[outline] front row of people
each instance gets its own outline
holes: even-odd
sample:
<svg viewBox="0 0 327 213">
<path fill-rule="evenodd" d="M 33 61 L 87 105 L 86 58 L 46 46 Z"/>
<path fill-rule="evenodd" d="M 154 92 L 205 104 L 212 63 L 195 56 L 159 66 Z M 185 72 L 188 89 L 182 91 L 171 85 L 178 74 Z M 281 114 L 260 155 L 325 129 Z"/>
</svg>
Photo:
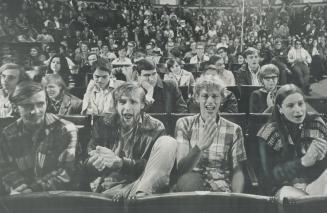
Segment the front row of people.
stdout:
<svg viewBox="0 0 327 213">
<path fill-rule="evenodd" d="M 88 157 L 81 162 L 76 160 L 77 146 L 77 129 L 73 124 L 50 113 L 46 113 L 47 105 L 46 94 L 41 84 L 29 81 L 19 83 L 9 100 L 16 105 L 21 116 L 18 120 L 6 127 L 0 136 L 0 162 L 1 192 L 7 194 L 17 194 L 37 191 L 56 190 L 76 190 L 81 173 L 92 191 L 106 194 L 114 199 L 138 197 L 170 190 L 177 192 L 204 190 L 224 192 L 242 192 L 244 187 L 243 164 L 247 158 L 244 146 L 244 141 L 241 127 L 219 116 L 219 107 L 226 94 L 224 83 L 213 75 L 204 75 L 195 82 L 195 101 L 200 105 L 200 114 L 180 118 L 176 123 L 175 138 L 166 135 L 164 124 L 144 112 L 147 104 L 147 90 L 140 84 L 129 82 L 122 83 L 112 91 L 113 113 L 104 116 L 95 122 L 87 149 Z M 320 116 L 308 115 L 302 92 L 295 85 L 284 85 L 277 91 L 273 109 L 272 120 L 263 126 L 258 135 L 262 168 L 262 186 L 266 188 L 267 194 L 278 194 L 281 199 L 286 196 L 327 195 L 326 153 L 327 149 L 327 128 Z"/>
</svg>

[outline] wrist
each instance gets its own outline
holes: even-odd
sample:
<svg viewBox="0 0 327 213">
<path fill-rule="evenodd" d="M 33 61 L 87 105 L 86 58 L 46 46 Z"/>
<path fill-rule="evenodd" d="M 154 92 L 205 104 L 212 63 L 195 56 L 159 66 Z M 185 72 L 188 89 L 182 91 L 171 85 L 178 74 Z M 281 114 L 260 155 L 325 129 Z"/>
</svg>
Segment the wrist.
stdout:
<svg viewBox="0 0 327 213">
<path fill-rule="evenodd" d="M 304 156 L 301 158 L 301 165 L 305 167 L 309 167 L 309 165 Z"/>
</svg>

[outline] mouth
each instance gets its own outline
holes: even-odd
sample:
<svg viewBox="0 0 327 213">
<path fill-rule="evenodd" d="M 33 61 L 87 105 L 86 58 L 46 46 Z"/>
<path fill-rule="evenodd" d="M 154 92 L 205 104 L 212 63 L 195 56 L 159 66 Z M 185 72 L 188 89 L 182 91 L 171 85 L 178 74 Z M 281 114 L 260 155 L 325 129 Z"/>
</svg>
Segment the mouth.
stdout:
<svg viewBox="0 0 327 213">
<path fill-rule="evenodd" d="M 128 121 L 132 120 L 133 116 L 133 114 L 128 113 L 124 113 L 126 114 L 122 114 L 124 115 L 122 116 L 124 120 Z"/>
<path fill-rule="evenodd" d="M 206 111 L 211 112 L 215 111 L 216 107 L 217 106 L 211 105 L 206 105 L 205 107 Z"/>
<path fill-rule="evenodd" d="M 297 120 L 302 120 L 304 115 L 296 115 L 293 117 Z"/>
</svg>

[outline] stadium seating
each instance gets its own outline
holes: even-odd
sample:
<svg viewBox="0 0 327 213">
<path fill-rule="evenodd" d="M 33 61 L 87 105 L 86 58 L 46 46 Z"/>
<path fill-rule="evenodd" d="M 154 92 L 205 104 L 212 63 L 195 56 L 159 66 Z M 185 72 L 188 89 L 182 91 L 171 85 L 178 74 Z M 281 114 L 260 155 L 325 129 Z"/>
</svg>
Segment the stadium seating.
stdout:
<svg viewBox="0 0 327 213">
<path fill-rule="evenodd" d="M 99 213 L 118 213 L 123 212 L 123 208 L 122 204 L 115 203 L 110 199 L 101 194 L 97 193 L 84 192 L 70 191 L 52 191 L 48 192 L 32 193 L 26 194 L 14 195 L 0 198 L 0 211 L 4 213 L 90 213 L 94 212 Z"/>
<path fill-rule="evenodd" d="M 224 213 L 251 213 L 255 212 L 276 213 L 276 206 L 273 198 L 269 197 L 234 193 L 224 193 L 202 192 L 191 192 L 189 193 L 171 193 L 159 195 L 154 195 L 139 199 L 135 202 L 131 202 L 128 206 L 128 212 L 139 213 L 151 212 L 162 213 L 187 213 L 211 213 L 215 212 Z"/>
<path fill-rule="evenodd" d="M 319 213 L 325 213 L 327 209 L 327 197 L 325 196 L 305 196 L 307 197 L 297 198 L 285 198 L 283 204 L 284 213 L 306 213 L 310 212 Z"/>
</svg>

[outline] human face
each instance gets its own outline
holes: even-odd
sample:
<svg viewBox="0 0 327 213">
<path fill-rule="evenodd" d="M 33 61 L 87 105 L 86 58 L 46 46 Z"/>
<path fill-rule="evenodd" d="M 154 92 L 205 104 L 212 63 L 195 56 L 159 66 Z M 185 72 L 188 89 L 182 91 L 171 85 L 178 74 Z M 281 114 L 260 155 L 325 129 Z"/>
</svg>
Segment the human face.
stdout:
<svg viewBox="0 0 327 213">
<path fill-rule="evenodd" d="M 54 99 L 58 97 L 61 92 L 61 90 L 62 88 L 58 85 L 54 83 L 49 83 L 48 85 L 47 83 L 46 90 L 47 93 L 49 98 Z"/>
<path fill-rule="evenodd" d="M 253 70 L 256 70 L 259 66 L 259 58 L 257 53 L 253 53 L 255 54 L 248 55 L 246 58 L 246 62 L 247 62 L 249 67 Z"/>
<path fill-rule="evenodd" d="M 93 78 L 95 82 L 96 86 L 97 86 L 102 89 L 104 89 L 108 86 L 110 78 L 110 76 L 108 72 L 100 70 L 101 69 L 96 69 L 94 73 L 93 74 Z"/>
<path fill-rule="evenodd" d="M 60 59 L 59 57 L 54 57 L 51 62 L 50 66 L 51 70 L 55 73 L 58 73 L 59 72 L 61 68 Z"/>
<path fill-rule="evenodd" d="M 306 105 L 302 94 L 298 93 L 294 93 L 286 97 L 282 103 L 280 107 L 280 113 L 284 115 L 287 120 L 293 123 L 298 124 L 302 123 L 304 121 L 306 114 Z"/>
<path fill-rule="evenodd" d="M 220 60 L 216 61 L 215 66 L 217 67 L 218 71 L 224 71 L 225 67 L 224 60 L 222 59 L 218 59 Z"/>
<path fill-rule="evenodd" d="M 4 70 L 1 74 L 1 86 L 9 93 L 13 92 L 17 85 L 19 80 L 19 71 L 15 69 L 6 69 L 8 70 Z"/>
<path fill-rule="evenodd" d="M 146 47 L 146 51 L 148 55 L 152 54 L 153 50 L 151 45 L 147 45 Z"/>
<path fill-rule="evenodd" d="M 300 41 L 296 41 L 295 44 L 295 49 L 297 49 L 301 48 L 301 42 Z"/>
<path fill-rule="evenodd" d="M 116 107 L 122 126 L 126 128 L 126 127 L 130 128 L 134 127 L 139 120 L 140 119 L 141 111 L 144 107 L 144 103 L 141 100 L 141 92 L 142 91 L 139 90 L 135 91 L 130 94 L 125 94 L 121 96 L 117 103 Z"/>
<path fill-rule="evenodd" d="M 202 56 L 204 53 L 204 46 L 200 45 L 198 45 L 197 48 L 197 52 L 198 56 Z"/>
<path fill-rule="evenodd" d="M 278 76 L 275 74 L 270 74 L 268 75 L 267 75 L 262 78 L 262 82 L 265 89 L 269 92 L 275 89 L 277 85 L 278 81 Z"/>
<path fill-rule="evenodd" d="M 180 66 L 176 61 L 173 66 L 171 68 L 172 72 L 176 74 L 180 74 L 180 70 L 181 70 Z"/>
<path fill-rule="evenodd" d="M 81 51 L 83 52 L 87 52 L 88 50 L 88 46 L 85 44 L 81 44 Z"/>
<path fill-rule="evenodd" d="M 236 60 L 238 60 L 238 64 L 243 64 L 244 62 L 244 57 L 242 55 L 238 55 L 238 59 Z"/>
<path fill-rule="evenodd" d="M 32 96 L 32 97 L 23 101 L 18 104 L 18 110 L 25 125 L 37 125 L 42 123 L 44 119 L 44 117 L 46 110 L 46 96 L 44 91 L 40 91 Z"/>
<path fill-rule="evenodd" d="M 209 88 L 208 90 L 206 89 L 202 89 L 199 94 L 196 98 L 197 101 L 200 105 L 200 109 L 201 117 L 205 120 L 209 119 L 216 116 L 219 111 L 219 109 L 221 101 L 221 96 L 219 92 L 213 88 Z"/>
<path fill-rule="evenodd" d="M 275 45 L 275 49 L 279 50 L 280 48 L 281 50 L 282 46 L 281 42 L 276 42 Z"/>
<path fill-rule="evenodd" d="M 89 55 L 88 60 L 89 65 L 91 66 L 97 61 L 97 57 L 96 54 L 91 54 L 93 55 Z"/>
<path fill-rule="evenodd" d="M 153 70 L 142 70 L 138 78 L 140 83 L 144 81 L 148 82 L 151 86 L 155 87 L 155 86 L 157 82 L 157 73 L 155 69 Z"/>
<path fill-rule="evenodd" d="M 125 49 L 121 49 L 120 51 L 119 49 L 118 55 L 119 53 L 119 57 L 125 57 L 126 55 L 126 50 Z"/>
<path fill-rule="evenodd" d="M 30 51 L 30 55 L 34 57 L 37 56 L 38 52 L 35 48 L 32 48 Z"/>
</svg>

